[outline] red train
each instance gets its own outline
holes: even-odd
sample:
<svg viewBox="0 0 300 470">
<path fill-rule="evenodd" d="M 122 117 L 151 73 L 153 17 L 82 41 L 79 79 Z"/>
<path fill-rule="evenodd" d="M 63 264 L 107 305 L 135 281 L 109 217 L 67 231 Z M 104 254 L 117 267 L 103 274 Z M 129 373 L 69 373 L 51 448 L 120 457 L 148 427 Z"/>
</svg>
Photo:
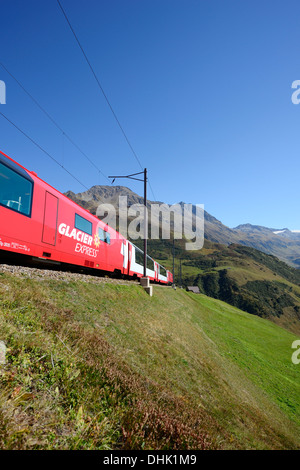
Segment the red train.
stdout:
<svg viewBox="0 0 300 470">
<path fill-rule="evenodd" d="M 112 228 L 56 190 L 42 180 L 33 172 L 26 169 L 0 151 L 0 259 L 4 259 L 7 254 L 22 255 L 23 259 L 50 264 L 60 264 L 64 267 L 73 266 L 115 274 L 130 278 L 142 277 L 144 258 L 141 250 Z M 153 281 L 166 284 L 173 283 L 172 273 L 148 256 L 147 263 L 147 276 Z"/>
</svg>

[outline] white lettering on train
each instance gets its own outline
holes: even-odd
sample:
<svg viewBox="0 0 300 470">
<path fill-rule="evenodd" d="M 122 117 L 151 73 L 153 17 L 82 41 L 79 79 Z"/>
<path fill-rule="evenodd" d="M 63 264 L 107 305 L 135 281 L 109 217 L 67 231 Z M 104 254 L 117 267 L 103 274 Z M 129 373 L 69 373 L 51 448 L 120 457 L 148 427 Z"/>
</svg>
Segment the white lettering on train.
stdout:
<svg viewBox="0 0 300 470">
<path fill-rule="evenodd" d="M 89 256 L 96 258 L 99 251 L 100 250 L 96 250 L 93 248 L 89 247 L 85 245 L 80 244 L 82 243 L 77 243 L 75 248 L 75 252 L 81 253 L 86 255 Z"/>
<path fill-rule="evenodd" d="M 59 226 L 58 231 L 60 234 L 68 237 L 90 246 L 91 246 L 93 241 L 93 237 L 79 230 L 76 230 L 75 228 L 71 230 L 70 226 L 67 225 L 63 223 L 62 222 Z"/>
</svg>

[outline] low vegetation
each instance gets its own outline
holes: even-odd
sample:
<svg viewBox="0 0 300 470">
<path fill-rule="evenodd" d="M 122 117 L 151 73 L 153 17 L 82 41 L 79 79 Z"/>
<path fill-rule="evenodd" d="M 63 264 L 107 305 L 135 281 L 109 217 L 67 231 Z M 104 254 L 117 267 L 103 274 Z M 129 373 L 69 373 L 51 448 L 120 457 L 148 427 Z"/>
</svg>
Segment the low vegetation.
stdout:
<svg viewBox="0 0 300 470">
<path fill-rule="evenodd" d="M 65 280 L 26 275 L 20 276 L 0 271 L 0 339 L 7 345 L 6 363 L 0 366 L 0 449 L 251 449 L 298 449 L 300 444 L 300 397 L 299 367 L 291 362 L 291 344 L 298 337 L 269 321 L 246 313 L 219 300 L 166 287 L 154 286 L 154 297 L 150 297 L 136 284 L 122 284 L 75 279 Z"/>
<path fill-rule="evenodd" d="M 204 248 L 199 251 L 185 251 L 183 241 L 179 240 L 175 242 L 175 283 L 184 286 L 199 286 L 200 292 L 214 298 L 222 300 L 249 313 L 269 319 L 297 334 L 300 334 L 300 270 L 289 266 L 275 257 L 261 252 L 253 248 L 234 244 L 227 246 L 222 245 L 205 240 Z M 172 270 L 173 262 L 172 243 L 167 240 L 153 240 L 148 243 L 152 254 Z M 181 260 L 181 277 L 180 274 L 180 258 Z"/>
</svg>

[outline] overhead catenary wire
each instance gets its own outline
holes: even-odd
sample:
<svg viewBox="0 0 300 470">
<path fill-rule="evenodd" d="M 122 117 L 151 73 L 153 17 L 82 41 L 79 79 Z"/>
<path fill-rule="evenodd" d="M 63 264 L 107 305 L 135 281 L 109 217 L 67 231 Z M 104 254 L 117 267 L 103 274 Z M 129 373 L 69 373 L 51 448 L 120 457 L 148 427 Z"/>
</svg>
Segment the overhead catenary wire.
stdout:
<svg viewBox="0 0 300 470">
<path fill-rule="evenodd" d="M 61 127 L 37 100 L 32 95 L 22 84 L 7 68 L 1 61 L 0 63 L 1 67 L 8 73 L 19 86 L 30 98 L 36 105 L 47 117 L 54 125 L 70 142 L 94 167 L 98 172 L 102 174 L 102 176 L 108 180 L 109 181 L 107 177 L 102 171 L 82 150 Z"/>
<path fill-rule="evenodd" d="M 77 43 L 91 71 L 101 92 L 111 111 L 127 143 L 135 158 L 142 170 L 144 169 L 138 156 L 135 151 L 120 122 L 106 94 L 96 74 L 94 69 L 85 52 L 75 32 L 65 11 L 61 4 L 60 0 L 56 0 L 62 12 Z M 148 179 L 148 183 L 154 198 L 156 200 L 153 190 L 150 183 L 149 178 Z"/>
<path fill-rule="evenodd" d="M 75 176 L 68 170 L 55 158 L 40 145 L 32 138 L 25 132 L 21 129 L 5 115 L 0 111 L 0 115 L 4 118 L 21 133 L 37 147 L 58 165 L 66 172 L 75 180 L 87 190 L 89 190 L 89 188 L 85 185 Z"/>
</svg>

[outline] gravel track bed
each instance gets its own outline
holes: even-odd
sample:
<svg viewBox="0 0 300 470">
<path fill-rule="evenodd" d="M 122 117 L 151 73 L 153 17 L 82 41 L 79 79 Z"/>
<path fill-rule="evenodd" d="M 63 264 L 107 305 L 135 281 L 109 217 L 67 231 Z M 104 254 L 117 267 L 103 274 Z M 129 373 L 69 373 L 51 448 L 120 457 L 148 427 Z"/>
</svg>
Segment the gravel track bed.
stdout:
<svg viewBox="0 0 300 470">
<path fill-rule="evenodd" d="M 107 276 L 99 277 L 101 276 L 78 273 L 66 271 L 60 271 L 30 267 L 19 266 L 3 264 L 0 264 L 0 273 L 9 273 L 15 276 L 36 279 L 41 281 L 51 279 L 68 282 L 71 281 L 78 281 L 98 284 L 99 283 L 104 283 L 127 284 L 127 285 L 138 284 L 138 281 L 132 281 L 120 279 L 111 278 Z"/>
</svg>

